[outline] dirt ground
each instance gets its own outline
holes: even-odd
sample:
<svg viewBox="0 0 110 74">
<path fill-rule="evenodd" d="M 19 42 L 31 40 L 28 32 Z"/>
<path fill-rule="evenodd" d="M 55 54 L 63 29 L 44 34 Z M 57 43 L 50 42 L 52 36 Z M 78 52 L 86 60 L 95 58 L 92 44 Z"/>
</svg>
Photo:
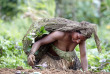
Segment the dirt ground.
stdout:
<svg viewBox="0 0 110 74">
<path fill-rule="evenodd" d="M 90 72 L 92 71 L 83 72 L 79 70 L 76 71 L 72 70 L 68 69 L 70 70 L 65 70 L 51 69 L 46 69 L 42 70 L 38 69 L 20 69 L 22 70 L 18 69 L 20 70 L 14 69 L 4 68 L 0 68 L 0 74 L 110 74 L 110 72 Z"/>
</svg>

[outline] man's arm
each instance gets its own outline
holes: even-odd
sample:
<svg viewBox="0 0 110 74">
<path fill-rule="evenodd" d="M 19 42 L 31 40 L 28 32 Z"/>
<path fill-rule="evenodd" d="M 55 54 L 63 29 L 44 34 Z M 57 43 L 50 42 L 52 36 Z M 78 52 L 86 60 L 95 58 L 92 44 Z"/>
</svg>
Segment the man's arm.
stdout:
<svg viewBox="0 0 110 74">
<path fill-rule="evenodd" d="M 64 35 L 64 33 L 59 31 L 54 31 L 56 32 L 53 32 L 45 37 L 41 39 L 34 43 L 32 47 L 31 52 L 28 58 L 28 64 L 32 66 L 34 65 L 34 62 L 32 61 L 35 61 L 35 56 L 34 55 L 36 51 L 40 48 L 40 46 L 51 43 L 63 37 Z"/>
<path fill-rule="evenodd" d="M 79 44 L 80 52 L 81 64 L 83 71 L 87 71 L 88 69 L 88 62 L 86 54 L 86 46 L 85 41 L 83 41 Z"/>
<path fill-rule="evenodd" d="M 64 33 L 59 31 L 56 31 L 43 38 L 34 43 L 31 50 L 31 54 L 34 54 L 40 47 L 40 46 L 51 43 L 63 37 Z"/>
</svg>

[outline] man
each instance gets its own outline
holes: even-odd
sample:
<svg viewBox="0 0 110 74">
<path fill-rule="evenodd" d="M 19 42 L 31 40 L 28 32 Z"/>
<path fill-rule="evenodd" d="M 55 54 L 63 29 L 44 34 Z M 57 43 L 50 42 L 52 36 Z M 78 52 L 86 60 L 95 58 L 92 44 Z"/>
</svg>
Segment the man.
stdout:
<svg viewBox="0 0 110 74">
<path fill-rule="evenodd" d="M 34 45 L 32 47 L 31 52 L 28 58 L 28 62 L 32 67 L 34 65 L 35 57 L 34 55 L 37 50 L 38 50 L 40 46 L 46 44 L 53 43 L 54 46 L 63 51 L 68 52 L 72 52 L 79 43 L 80 51 L 81 63 L 83 71 L 87 71 L 88 69 L 88 64 L 86 54 L 86 48 L 85 43 L 86 37 L 81 34 L 77 32 L 66 32 L 56 31 L 54 32 L 53 32 L 47 36 L 41 39 L 34 43 Z M 60 56 L 53 50 L 55 49 L 50 49 L 49 53 L 50 53 L 55 56 Z M 69 69 L 69 66 L 68 67 Z"/>
<path fill-rule="evenodd" d="M 36 64 L 34 63 L 36 60 L 34 55 L 37 50 L 38 52 L 38 49 L 44 45 L 50 44 L 51 46 L 48 50 L 46 54 L 43 54 L 43 56 L 39 62 L 40 63 L 36 63 L 41 65 L 45 63 L 47 64 L 47 68 L 51 68 L 68 69 L 73 69 L 76 64 L 74 61 L 79 61 L 77 60 L 76 60 L 74 55 L 75 53 L 74 51 L 76 46 L 79 44 L 80 52 L 81 64 L 81 68 L 82 66 L 83 71 L 87 71 L 88 69 L 88 64 L 86 54 L 86 47 L 85 43 L 86 39 L 90 38 L 93 33 L 95 38 L 95 39 L 99 52 L 101 48 L 100 49 L 100 44 L 97 34 L 96 35 L 95 25 L 87 22 L 81 22 L 81 23 L 69 20 L 62 18 L 54 18 L 50 19 L 47 19 L 37 23 L 37 24 L 41 25 L 44 24 L 45 28 L 47 31 L 51 32 L 51 33 L 35 42 L 32 47 L 32 48 L 28 57 L 28 64 L 32 66 L 33 66 Z M 37 56 L 39 56 L 38 54 Z"/>
</svg>

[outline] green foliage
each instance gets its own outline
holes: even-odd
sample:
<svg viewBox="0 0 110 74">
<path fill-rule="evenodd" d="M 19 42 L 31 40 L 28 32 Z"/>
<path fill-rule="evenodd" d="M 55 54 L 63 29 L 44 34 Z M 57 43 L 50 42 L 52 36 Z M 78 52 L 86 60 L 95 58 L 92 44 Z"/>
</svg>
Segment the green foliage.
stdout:
<svg viewBox="0 0 110 74">
<path fill-rule="evenodd" d="M 76 18 L 76 20 L 81 21 L 85 20 L 86 21 L 93 22 L 99 24 L 100 16 L 98 12 L 97 11 L 97 6 L 94 5 L 96 4 L 93 4 L 92 0 L 85 0 L 87 1 L 83 0 L 80 0 L 78 1 L 75 2 L 76 9 L 75 7 L 76 11 L 76 14 L 75 12 Z"/>
<path fill-rule="evenodd" d="M 110 22 L 110 21 L 108 21 L 110 18 L 109 14 L 110 16 L 110 2 L 109 4 L 110 0 L 104 0 L 103 2 L 102 0 L 101 7 L 101 15 L 102 19 L 101 20 L 102 22 L 100 23 L 105 24 L 109 24 Z"/>
<path fill-rule="evenodd" d="M 43 25 L 40 29 L 40 31 L 37 31 L 36 34 L 38 36 L 40 36 L 44 34 L 49 34 L 49 32 L 45 30 L 45 27 Z"/>
<path fill-rule="evenodd" d="M 18 66 L 23 66 L 25 68 L 30 68 L 27 64 L 26 60 L 27 61 L 26 55 L 22 49 L 13 49 L 13 53 L 12 50 L 7 49 L 4 51 L 2 51 L 6 54 L 2 54 L 2 56 L 0 60 L 0 68 L 6 68 L 4 67 L 12 68 L 16 68 Z M 7 48 L 8 48 L 8 47 L 7 46 Z"/>
<path fill-rule="evenodd" d="M 38 1 L 34 0 L 27 0 L 28 7 L 32 9 L 38 13 L 36 15 L 41 17 L 45 17 L 46 19 L 46 17 L 51 18 L 49 17 L 54 17 L 55 13 L 55 0 L 36 0 Z M 40 10 L 40 14 L 39 12 Z"/>
<path fill-rule="evenodd" d="M 20 10 L 18 8 L 18 1 L 16 0 L 0 0 L 0 5 L 1 9 L 0 10 L 1 12 L 0 13 L 2 14 L 1 18 L 2 17 L 5 19 L 7 19 L 7 17 L 11 17 L 16 15 Z"/>
<path fill-rule="evenodd" d="M 22 43 L 20 42 L 15 42 L 11 40 L 2 39 L 0 43 L 0 52 L 1 50 L 0 59 L 1 57 L 0 62 L 0 68 L 6 68 L 4 67 L 12 68 L 16 68 L 18 66 L 23 66 L 25 68 L 30 68 L 27 64 L 26 59 L 27 61 L 27 56 L 24 52 L 22 48 Z"/>
<path fill-rule="evenodd" d="M 28 64 L 27 66 L 27 56 L 24 52 L 22 48 L 23 46 L 22 47 L 22 42 L 21 42 L 23 37 L 26 32 L 25 28 L 29 29 L 27 28 L 31 25 L 28 24 L 32 22 L 27 19 L 24 19 L 20 17 L 19 16 L 17 20 L 17 18 L 11 22 L 6 22 L 0 19 L 0 25 L 1 23 L 0 27 L 1 31 L 0 32 L 0 68 L 6 68 L 4 67 L 11 68 L 16 68 L 18 66 L 23 66 L 25 68 L 32 68 L 30 67 L 29 66 Z"/>
<path fill-rule="evenodd" d="M 88 62 L 91 67 L 90 70 L 95 71 L 101 71 L 102 70 L 103 71 L 110 72 L 109 68 L 110 70 L 110 59 L 109 61 L 110 55 L 109 57 L 110 52 L 105 50 L 104 51 L 103 49 L 101 54 L 98 53 L 96 49 L 90 49 L 92 50 L 88 50 Z M 91 52 L 92 52 L 92 53 L 91 54 Z M 92 62 L 91 63 L 91 61 L 92 61 Z M 105 66 L 102 66 L 103 65 Z"/>
<path fill-rule="evenodd" d="M 98 24 L 98 25 L 109 24 L 110 22 L 109 20 L 110 18 L 109 14 L 110 16 L 110 5 L 109 0 L 72 0 L 74 1 L 68 0 L 70 1 L 65 1 L 64 5 L 61 5 L 59 6 L 65 6 L 65 7 L 61 7 L 63 8 L 61 10 L 65 9 L 66 8 L 66 10 L 67 11 L 63 11 L 59 12 L 63 14 L 65 13 L 65 15 L 62 15 L 63 17 L 71 19 L 78 21 L 86 21 Z M 67 4 L 67 3 L 71 5 L 73 7 L 71 8 L 72 7 L 67 8 L 66 7 L 68 7 L 69 5 L 66 6 L 65 5 Z M 61 2 L 59 0 L 57 1 Z M 72 5 L 73 4 L 75 5 Z"/>
</svg>

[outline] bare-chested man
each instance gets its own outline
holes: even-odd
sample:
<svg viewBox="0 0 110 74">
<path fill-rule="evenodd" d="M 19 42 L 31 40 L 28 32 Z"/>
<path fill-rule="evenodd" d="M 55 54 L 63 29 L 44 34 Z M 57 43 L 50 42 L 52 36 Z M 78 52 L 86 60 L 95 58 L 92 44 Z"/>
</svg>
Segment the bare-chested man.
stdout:
<svg viewBox="0 0 110 74">
<path fill-rule="evenodd" d="M 36 51 L 40 48 L 40 46 L 47 44 L 52 43 L 52 49 L 50 49 L 48 53 L 52 55 L 53 56 L 57 56 L 61 57 L 61 59 L 56 61 L 57 60 L 51 61 L 52 59 L 51 57 L 47 55 L 43 58 L 41 58 L 44 59 L 44 61 L 44 62 L 42 62 L 42 60 L 41 61 L 43 64 L 45 62 L 47 63 L 47 65 L 56 68 L 54 67 L 55 63 L 60 69 L 61 65 L 62 64 L 60 64 L 63 59 L 63 61 L 66 60 L 65 64 L 64 62 L 63 65 L 63 69 L 66 69 L 70 67 L 71 65 L 72 67 L 72 63 L 73 59 L 71 59 L 72 57 L 71 52 L 75 49 L 75 48 L 79 43 L 80 53 L 81 62 L 81 66 L 83 70 L 83 71 L 87 71 L 88 69 L 88 63 L 86 55 L 86 47 L 85 42 L 87 38 L 78 31 L 74 32 L 75 31 L 71 32 L 67 32 L 55 31 L 45 37 L 39 40 L 33 44 L 30 55 L 28 57 L 28 61 L 29 65 L 33 66 L 34 65 L 35 57 L 34 55 Z M 52 63 L 50 62 L 54 62 L 54 65 L 50 65 L 49 63 Z M 64 53 L 64 55 L 66 55 L 66 56 L 61 55 L 62 54 Z M 50 60 L 46 60 L 45 59 L 49 59 Z M 71 57 L 70 59 L 67 58 Z M 57 51 L 58 49 L 58 53 Z M 61 54 L 60 52 L 61 50 Z M 67 55 L 66 54 L 67 53 Z"/>
</svg>

